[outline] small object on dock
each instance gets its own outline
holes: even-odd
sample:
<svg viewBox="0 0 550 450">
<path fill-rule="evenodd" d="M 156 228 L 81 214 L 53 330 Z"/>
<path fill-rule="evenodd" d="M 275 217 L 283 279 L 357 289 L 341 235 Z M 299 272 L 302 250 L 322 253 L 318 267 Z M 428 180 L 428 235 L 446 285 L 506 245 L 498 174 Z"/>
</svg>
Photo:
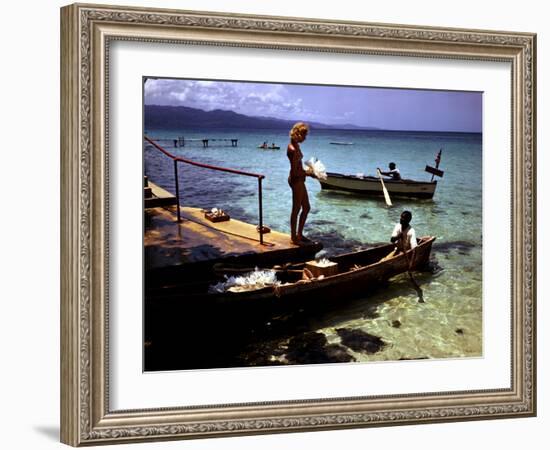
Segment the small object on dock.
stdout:
<svg viewBox="0 0 550 450">
<path fill-rule="evenodd" d="M 144 198 L 147 199 L 152 198 L 152 196 L 153 196 L 151 187 L 147 186 L 145 187 L 144 188 Z"/>
<path fill-rule="evenodd" d="M 271 232 L 271 229 L 267 226 L 263 225 L 265 226 L 262 226 L 262 231 L 261 229 L 262 234 L 266 234 Z M 259 234 L 260 231 L 260 227 L 258 226 L 256 228 Z"/>
<path fill-rule="evenodd" d="M 205 218 L 206 218 L 212 222 L 216 222 L 229 221 L 230 217 L 227 213 L 222 210 L 217 208 L 213 208 L 211 211 L 205 212 Z"/>
<path fill-rule="evenodd" d="M 315 260 L 306 262 L 306 268 L 311 272 L 314 277 L 325 276 L 330 276 L 338 274 L 338 264 L 325 259 L 322 260 L 318 261 Z"/>
</svg>

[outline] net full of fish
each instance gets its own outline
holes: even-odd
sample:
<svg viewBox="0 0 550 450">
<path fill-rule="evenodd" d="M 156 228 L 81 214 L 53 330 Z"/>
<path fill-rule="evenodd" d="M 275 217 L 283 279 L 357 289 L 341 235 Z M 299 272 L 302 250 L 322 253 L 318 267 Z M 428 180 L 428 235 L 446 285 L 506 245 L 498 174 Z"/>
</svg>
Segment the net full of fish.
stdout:
<svg viewBox="0 0 550 450">
<path fill-rule="evenodd" d="M 323 181 L 327 179 L 326 167 L 324 165 L 321 161 L 314 157 L 313 157 L 306 161 L 305 163 L 306 167 L 313 173 L 315 177 Z"/>
<path fill-rule="evenodd" d="M 275 270 L 256 270 L 240 276 L 225 276 L 225 281 L 209 286 L 209 293 L 240 292 L 245 292 L 257 290 L 267 287 L 280 285 L 282 283 L 277 279 Z"/>
<path fill-rule="evenodd" d="M 326 258 L 322 258 L 316 261 L 317 266 L 322 267 L 328 267 L 334 264 L 333 262 Z"/>
</svg>

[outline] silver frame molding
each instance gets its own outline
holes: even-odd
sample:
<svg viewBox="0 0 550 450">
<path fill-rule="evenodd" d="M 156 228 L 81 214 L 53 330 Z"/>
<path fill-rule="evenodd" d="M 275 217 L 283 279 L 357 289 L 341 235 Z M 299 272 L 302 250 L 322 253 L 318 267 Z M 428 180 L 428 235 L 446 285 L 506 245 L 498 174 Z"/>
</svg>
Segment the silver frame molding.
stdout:
<svg viewBox="0 0 550 450">
<path fill-rule="evenodd" d="M 442 28 L 260 16 L 76 4 L 61 8 L 61 441 L 74 446 L 157 440 L 320 430 L 344 428 L 535 416 L 536 412 L 536 190 L 535 148 L 536 144 L 536 34 Z M 501 61 L 512 63 L 512 135 L 512 233 L 512 323 L 511 386 L 507 389 L 310 400 L 150 410 L 114 411 L 109 409 L 108 382 L 108 199 L 108 69 L 109 43 L 114 40 L 125 40 L 308 51 Z"/>
</svg>

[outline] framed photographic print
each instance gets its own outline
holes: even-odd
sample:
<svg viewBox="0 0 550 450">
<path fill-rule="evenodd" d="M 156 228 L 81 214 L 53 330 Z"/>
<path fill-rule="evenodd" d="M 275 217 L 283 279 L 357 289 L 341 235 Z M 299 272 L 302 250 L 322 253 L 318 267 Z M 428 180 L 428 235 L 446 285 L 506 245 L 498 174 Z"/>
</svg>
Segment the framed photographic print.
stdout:
<svg viewBox="0 0 550 450">
<path fill-rule="evenodd" d="M 533 34 L 119 7 L 76 4 L 61 9 L 62 103 L 62 441 L 71 445 L 99 444 L 527 416 L 536 414 L 535 283 L 535 136 L 536 38 Z"/>
</svg>

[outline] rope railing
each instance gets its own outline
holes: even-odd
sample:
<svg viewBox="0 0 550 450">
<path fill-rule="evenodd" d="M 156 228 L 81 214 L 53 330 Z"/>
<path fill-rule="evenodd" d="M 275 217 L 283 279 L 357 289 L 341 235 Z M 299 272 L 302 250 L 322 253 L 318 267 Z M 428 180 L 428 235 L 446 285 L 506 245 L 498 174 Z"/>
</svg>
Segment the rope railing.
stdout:
<svg viewBox="0 0 550 450">
<path fill-rule="evenodd" d="M 178 162 L 179 162 L 207 169 L 257 178 L 258 182 L 258 195 L 259 217 L 259 225 L 258 229 L 260 241 L 260 244 L 263 244 L 263 213 L 262 190 L 262 181 L 265 177 L 264 175 L 260 174 L 206 164 L 176 156 L 169 152 L 154 141 L 146 136 L 144 136 L 145 141 L 174 161 L 174 173 L 176 194 L 177 210 L 177 221 L 181 223 L 180 208 L 179 181 L 178 172 Z"/>
</svg>

